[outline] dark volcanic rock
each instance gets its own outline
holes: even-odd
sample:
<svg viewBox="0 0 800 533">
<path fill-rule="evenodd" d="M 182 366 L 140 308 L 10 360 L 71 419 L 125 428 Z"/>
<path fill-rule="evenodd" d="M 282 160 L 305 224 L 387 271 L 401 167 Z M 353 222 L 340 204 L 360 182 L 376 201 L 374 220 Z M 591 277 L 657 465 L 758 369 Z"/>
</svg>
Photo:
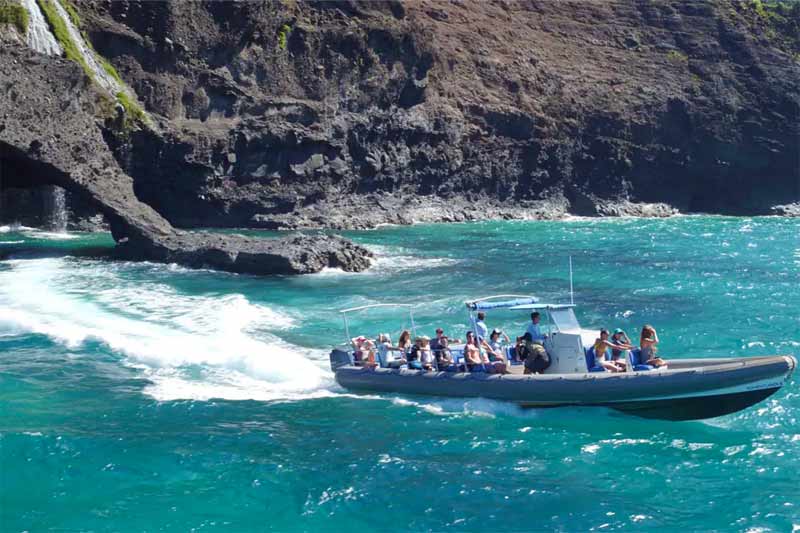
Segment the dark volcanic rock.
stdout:
<svg viewBox="0 0 800 533">
<path fill-rule="evenodd" d="M 133 178 L 136 195 L 178 226 L 357 227 L 416 219 L 407 209 L 371 209 L 373 198 L 390 195 L 403 204 L 418 196 L 442 209 L 426 211 L 442 220 L 535 215 L 525 204 L 550 201 L 577 215 L 666 214 L 673 210 L 770 215 L 772 206 L 800 201 L 798 75 L 800 4 L 764 16 L 752 2 L 712 1 L 636 2 L 618 0 L 405 2 L 102 2 L 80 0 L 77 7 L 95 47 L 111 60 L 151 113 L 158 116 L 164 134 L 138 133 L 130 141 L 126 170 Z M 460 208 L 478 199 L 475 210 Z"/>
<path fill-rule="evenodd" d="M 110 224 L 112 233 L 120 245 L 119 253 L 127 258 L 177 262 L 191 266 L 207 266 L 235 272 L 262 274 L 291 274 L 315 272 L 329 266 L 360 271 L 369 265 L 370 252 L 339 237 L 293 237 L 277 240 L 262 240 L 233 236 L 177 231 L 151 207 L 138 199 L 134 191 L 133 182 L 116 161 L 103 134 L 104 117 L 108 116 L 108 98 L 96 90 L 77 65 L 69 61 L 38 55 L 19 45 L 10 44 L 0 49 L 0 186 L 13 188 L 58 185 L 101 211 Z"/>
<path fill-rule="evenodd" d="M 211 268 L 233 272 L 265 275 L 282 274 L 305 274 L 318 272 L 325 268 L 337 268 L 352 272 L 365 270 L 370 266 L 373 255 L 368 251 L 341 237 L 325 235 L 310 236 L 300 235 L 273 240 L 249 238 L 237 235 L 226 235 L 198 232 L 175 232 L 167 237 L 145 242 L 127 241 L 117 247 L 118 258 L 130 258 L 153 257 L 165 262 L 174 262 L 197 268 Z"/>
</svg>

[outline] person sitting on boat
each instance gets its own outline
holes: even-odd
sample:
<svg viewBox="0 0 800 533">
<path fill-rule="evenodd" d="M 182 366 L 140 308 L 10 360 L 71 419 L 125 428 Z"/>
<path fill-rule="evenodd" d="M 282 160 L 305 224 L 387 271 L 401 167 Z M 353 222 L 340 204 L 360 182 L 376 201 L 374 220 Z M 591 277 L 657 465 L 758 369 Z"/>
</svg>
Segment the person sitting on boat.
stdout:
<svg viewBox="0 0 800 533">
<path fill-rule="evenodd" d="M 626 367 L 625 363 L 606 360 L 606 351 L 609 349 L 628 350 L 634 347 L 624 344 L 615 344 L 609 340 L 609 332 L 605 329 L 600 329 L 600 338 L 597 338 L 594 344 L 595 364 L 596 367 L 601 367 L 607 371 L 614 372 L 621 372 L 625 371 Z"/>
<path fill-rule="evenodd" d="M 351 344 L 353 348 L 353 358 L 355 366 L 360 366 L 363 360 L 362 353 L 362 347 L 363 343 L 367 340 L 365 336 L 358 336 L 351 339 Z"/>
<path fill-rule="evenodd" d="M 503 347 L 500 342 L 500 337 L 503 333 L 501 330 L 493 329 L 489 337 L 489 341 L 481 341 L 481 344 L 484 349 L 485 355 L 484 364 L 489 364 L 492 373 L 508 373 L 508 367 Z"/>
<path fill-rule="evenodd" d="M 477 316 L 477 320 L 475 323 L 475 327 L 477 335 L 479 340 L 484 340 L 488 338 L 488 328 L 485 322 L 485 312 L 478 312 Z"/>
<path fill-rule="evenodd" d="M 662 367 L 666 367 L 667 363 L 664 360 L 657 356 L 657 346 L 659 342 L 658 336 L 654 327 L 648 324 L 643 327 L 640 338 L 640 348 L 641 352 L 640 359 L 645 364 L 650 365 L 657 368 Z"/>
<path fill-rule="evenodd" d="M 464 353 L 467 369 L 471 372 L 504 373 L 508 372 L 504 361 L 491 362 L 487 353 L 488 344 L 482 340 L 478 340 L 472 331 L 468 331 L 466 335 L 467 339 L 464 349 Z"/>
<path fill-rule="evenodd" d="M 501 336 L 505 338 L 506 342 L 509 340 L 503 331 L 495 328 L 492 331 L 489 336 L 489 340 L 485 343 L 489 359 L 493 364 L 498 361 L 503 363 L 503 370 L 507 372 L 507 362 L 504 348 L 500 341 Z"/>
<path fill-rule="evenodd" d="M 403 356 L 401 348 L 392 345 L 390 335 L 387 333 L 383 333 L 378 336 L 377 356 L 380 367 L 385 368 L 399 368 L 401 365 L 406 364 L 406 360 Z M 392 352 L 401 352 L 397 356 Z"/>
<path fill-rule="evenodd" d="M 413 369 L 422 369 L 421 357 L 422 341 L 421 336 L 415 339 L 414 343 L 408 351 L 407 356 L 407 362 L 408 368 Z"/>
<path fill-rule="evenodd" d="M 418 349 L 419 359 L 422 369 L 427 371 L 434 370 L 436 361 L 433 353 L 430 347 L 430 338 L 426 336 L 419 337 L 419 351 Z"/>
<path fill-rule="evenodd" d="M 441 328 L 437 328 L 435 332 L 436 334 L 434 338 L 430 342 L 430 346 L 435 356 L 439 357 L 439 352 L 446 348 L 450 342 L 457 344 L 461 343 L 461 339 L 450 339 L 444 334 L 444 330 Z M 444 343 L 444 346 L 441 345 Z"/>
<path fill-rule="evenodd" d="M 467 369 L 470 372 L 487 372 L 487 370 L 483 363 L 481 355 L 481 350 L 473 332 L 468 330 L 466 333 L 466 343 L 464 347 L 464 358 Z"/>
<path fill-rule="evenodd" d="M 431 341 L 431 345 L 436 361 L 437 367 L 440 370 L 444 370 L 454 364 L 451 352 L 449 348 L 449 339 L 445 336 L 441 336 Z M 436 341 L 438 349 L 433 349 L 434 341 Z M 457 340 L 453 342 L 461 342 Z"/>
<path fill-rule="evenodd" d="M 632 348 L 633 344 L 625 332 L 620 328 L 616 328 L 611 336 L 611 343 L 618 345 L 630 345 Z M 627 368 L 626 362 L 628 357 L 629 350 L 621 350 L 617 348 L 612 348 L 611 355 L 611 361 L 624 366 Z"/>
<path fill-rule="evenodd" d="M 539 340 L 543 340 L 547 337 L 542 333 L 540 323 L 540 312 L 533 312 L 531 315 L 531 323 L 527 325 L 526 333 L 530 334 L 533 341 Z"/>
<path fill-rule="evenodd" d="M 398 341 L 398 348 L 404 355 L 408 355 L 412 347 L 411 335 L 409 330 L 403 330 L 400 335 Z"/>
<path fill-rule="evenodd" d="M 373 341 L 369 340 L 365 340 L 361 345 L 362 362 L 362 366 L 373 369 L 377 366 L 376 359 L 376 354 L 375 345 Z"/>
</svg>

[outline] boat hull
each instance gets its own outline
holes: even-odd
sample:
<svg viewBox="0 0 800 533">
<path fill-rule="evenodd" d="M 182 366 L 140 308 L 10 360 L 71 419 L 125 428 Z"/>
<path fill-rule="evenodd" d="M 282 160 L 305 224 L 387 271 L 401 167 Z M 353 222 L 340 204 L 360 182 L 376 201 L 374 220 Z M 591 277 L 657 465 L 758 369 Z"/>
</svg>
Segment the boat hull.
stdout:
<svg viewBox="0 0 800 533">
<path fill-rule="evenodd" d="M 759 402 L 778 391 L 796 368 L 795 358 L 787 356 L 749 358 L 676 360 L 674 368 L 644 372 L 524 375 L 495 375 L 440 372 L 425 372 L 414 370 L 366 369 L 349 365 L 336 367 L 335 374 L 338 383 L 349 390 L 454 397 L 479 397 L 513 402 L 528 407 L 603 406 L 641 417 L 671 420 L 689 420 L 710 418 L 736 412 Z"/>
</svg>

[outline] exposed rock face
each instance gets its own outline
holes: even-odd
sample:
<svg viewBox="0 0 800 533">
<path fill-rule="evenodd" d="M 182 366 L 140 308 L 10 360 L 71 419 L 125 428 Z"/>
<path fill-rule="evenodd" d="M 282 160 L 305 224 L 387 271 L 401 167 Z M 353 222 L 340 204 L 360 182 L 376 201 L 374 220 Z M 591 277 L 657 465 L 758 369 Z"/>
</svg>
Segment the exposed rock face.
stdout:
<svg viewBox="0 0 800 533">
<path fill-rule="evenodd" d="M 192 266 L 208 266 L 230 271 L 260 274 L 285 274 L 314 272 L 328 266 L 359 271 L 368 266 L 370 253 L 340 238 L 330 237 L 296 237 L 272 241 L 251 239 L 239 236 L 177 231 L 153 209 L 136 198 L 132 180 L 120 167 L 109 148 L 97 118 L 106 115 L 107 99 L 97 92 L 78 66 L 68 61 L 35 54 L 22 45 L 9 44 L 0 50 L 0 184 L 4 187 L 26 187 L 49 184 L 60 186 L 100 209 L 109 222 L 115 239 L 122 243 L 119 252 L 129 258 L 175 261 Z"/>
<path fill-rule="evenodd" d="M 643 214 L 668 216 L 674 209 L 735 214 L 771 214 L 771 207 L 800 201 L 798 43 L 800 6 L 778 18 L 763 16 L 750 2 L 724 1 L 629 2 L 625 1 L 474 0 L 390 2 L 103 2 L 77 1 L 88 34 L 99 51 L 111 60 L 161 126 L 161 134 L 141 131 L 123 143 L 126 157 L 116 154 L 134 180 L 135 194 L 179 226 L 362 227 L 384 222 L 530 216 Z"/>
</svg>

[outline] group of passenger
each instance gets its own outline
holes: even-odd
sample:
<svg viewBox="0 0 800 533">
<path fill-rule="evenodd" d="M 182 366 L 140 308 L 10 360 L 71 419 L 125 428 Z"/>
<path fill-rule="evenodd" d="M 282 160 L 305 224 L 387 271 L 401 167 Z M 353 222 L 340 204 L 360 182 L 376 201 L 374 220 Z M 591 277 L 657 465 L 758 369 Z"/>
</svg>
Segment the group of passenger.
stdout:
<svg viewBox="0 0 800 533">
<path fill-rule="evenodd" d="M 416 337 L 412 342 L 411 331 L 403 329 L 396 345 L 392 344 L 391 336 L 387 333 L 380 333 L 374 341 L 361 336 L 352 339 L 355 364 L 370 368 L 399 368 L 404 367 L 426 371 L 445 370 L 457 370 L 457 366 L 450 348 L 452 344 L 464 344 L 463 351 L 464 364 L 467 371 L 494 374 L 510 374 L 509 361 L 504 347 L 512 342 L 506 333 L 496 328 L 490 331 L 485 321 L 485 313 L 479 311 L 473 330 L 466 331 L 464 341 L 448 337 L 442 328 L 437 328 L 433 339 L 425 335 Z M 540 313 L 534 312 L 524 334 L 518 337 L 511 353 L 514 360 L 524 362 L 524 373 L 541 373 L 550 366 L 550 357 L 543 345 L 547 335 L 542 332 L 540 324 Z M 596 366 L 610 372 L 623 372 L 627 370 L 628 352 L 635 349 L 632 341 L 622 329 L 618 328 L 610 335 L 608 330 L 602 328 L 593 345 Z M 650 325 L 644 325 L 639 342 L 641 363 L 661 368 L 667 364 L 656 355 L 659 340 L 656 330 Z"/>
<path fill-rule="evenodd" d="M 505 332 L 499 329 L 489 329 L 485 322 L 486 314 L 480 311 L 474 324 L 474 330 L 465 331 L 465 340 L 448 337 L 442 328 L 436 328 L 434 339 L 424 335 L 417 337 L 412 343 L 410 330 L 402 330 L 396 346 L 392 344 L 391 337 L 388 333 L 380 333 L 374 341 L 361 336 L 352 339 L 355 364 L 366 367 L 399 368 L 404 367 L 428 371 L 439 370 L 452 370 L 457 368 L 450 347 L 454 344 L 463 344 L 464 365 L 469 372 L 482 372 L 492 374 L 510 374 L 505 346 L 512 342 Z M 539 324 L 540 316 L 538 312 L 531 315 L 531 322 L 524 335 L 516 338 L 517 343 L 513 352 L 515 360 L 526 362 L 525 373 L 540 372 L 550 364 L 542 344 L 546 336 L 541 333 Z M 546 364 L 528 365 L 537 358 L 546 360 Z M 524 361 L 529 353 L 531 361 Z"/>
<path fill-rule="evenodd" d="M 610 338 L 608 330 L 600 329 L 600 337 L 596 339 L 593 346 L 595 358 L 595 365 L 601 367 L 606 371 L 613 372 L 625 372 L 628 367 L 627 361 L 629 352 L 635 349 L 633 343 L 627 335 L 621 328 L 616 328 Z M 656 368 L 665 366 L 666 362 L 656 355 L 659 340 L 655 328 L 648 324 L 643 327 L 640 337 L 640 361 L 644 364 L 652 366 Z"/>
</svg>

